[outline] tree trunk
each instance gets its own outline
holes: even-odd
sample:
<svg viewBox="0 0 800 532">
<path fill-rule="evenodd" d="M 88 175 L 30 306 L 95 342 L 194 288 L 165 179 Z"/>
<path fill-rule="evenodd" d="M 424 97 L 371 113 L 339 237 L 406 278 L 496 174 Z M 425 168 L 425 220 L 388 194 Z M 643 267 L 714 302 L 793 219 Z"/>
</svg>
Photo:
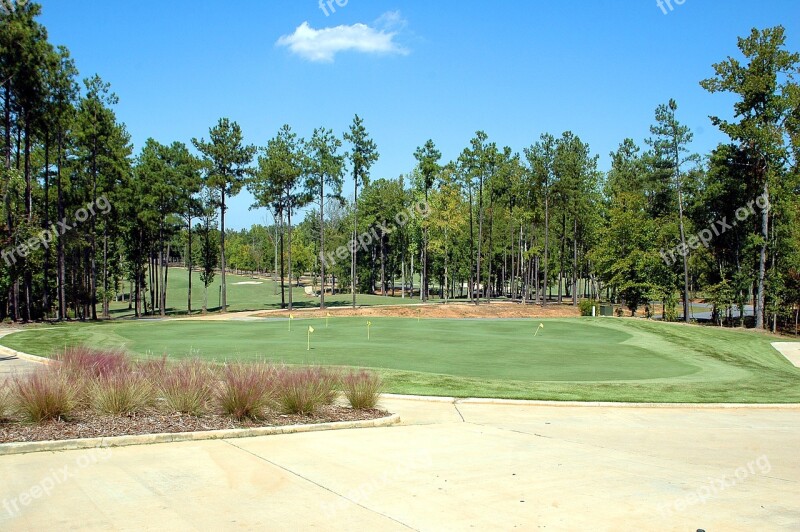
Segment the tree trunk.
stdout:
<svg viewBox="0 0 800 532">
<path fill-rule="evenodd" d="M 562 216 L 561 250 L 559 259 L 560 263 L 558 281 L 558 302 L 563 304 L 563 279 L 565 278 L 564 271 L 564 264 L 566 248 L 566 211 Z"/>
<path fill-rule="evenodd" d="M 64 239 L 62 235 L 57 235 L 57 276 L 58 320 L 66 320 L 65 257 Z M 64 220 L 65 212 L 62 182 L 63 133 L 59 130 L 58 137 L 58 149 L 56 178 L 57 198 L 57 217 L 58 221 Z"/>
<path fill-rule="evenodd" d="M 479 179 L 479 216 L 478 235 L 477 256 L 476 279 L 478 286 L 478 293 L 475 301 L 477 305 L 481 298 L 481 281 L 482 273 L 481 266 L 482 244 L 483 213 L 482 200 L 482 194 L 483 178 L 482 175 Z"/>
<path fill-rule="evenodd" d="M 225 238 L 225 191 L 224 186 L 221 189 L 221 213 L 220 217 L 221 225 L 220 237 L 221 265 L 221 286 L 220 291 L 221 302 L 220 304 L 222 313 L 227 312 L 226 274 Z"/>
<path fill-rule="evenodd" d="M 386 278 L 386 236 L 382 234 L 381 237 L 380 247 L 381 255 L 380 259 L 381 277 L 381 295 L 386 297 L 386 285 L 387 287 Z"/>
<path fill-rule="evenodd" d="M 548 274 L 549 258 L 549 194 L 547 190 L 545 192 L 545 235 L 544 258 L 542 294 L 542 305 L 544 305 L 546 301 L 549 282 Z"/>
<path fill-rule="evenodd" d="M 289 279 L 288 302 L 288 309 L 289 311 L 293 310 L 293 288 L 292 281 L 293 277 L 292 254 L 292 228 L 291 215 L 292 209 L 290 205 L 287 211 L 287 225 L 288 247 L 287 257 L 288 259 L 288 275 Z"/>
<path fill-rule="evenodd" d="M 167 300 L 167 290 L 169 269 L 170 243 L 167 243 L 165 260 L 162 285 L 161 288 L 161 316 L 166 316 Z"/>
<path fill-rule="evenodd" d="M 406 287 L 406 281 L 405 270 L 406 266 L 405 259 L 405 245 L 401 252 L 401 299 L 405 299 Z"/>
<path fill-rule="evenodd" d="M 102 316 L 105 320 L 110 318 L 109 294 L 110 290 L 108 276 L 108 237 L 104 228 L 103 253 L 103 277 L 104 289 L 102 311 Z"/>
<path fill-rule="evenodd" d="M 578 233 L 577 216 L 574 220 L 573 251 L 573 264 L 572 287 L 572 292 L 573 306 L 578 306 L 578 289 L 577 285 L 578 281 L 577 275 L 578 269 L 578 262 L 577 239 Z"/>
<path fill-rule="evenodd" d="M 286 308 L 284 279 L 285 271 L 284 244 L 284 231 L 282 226 L 283 224 L 283 214 L 281 211 L 280 216 L 280 223 L 281 227 L 280 234 L 280 279 L 281 301 L 281 308 L 284 309 Z"/>
<path fill-rule="evenodd" d="M 49 213 L 50 205 L 49 201 L 50 181 L 50 139 L 49 132 L 45 132 L 44 145 L 45 160 L 44 165 L 44 201 L 43 228 L 46 232 L 50 224 Z M 50 243 L 44 248 L 43 273 L 43 282 L 42 311 L 46 318 L 51 306 L 50 295 Z M 51 243 L 54 236 L 55 235 L 51 235 Z"/>
<path fill-rule="evenodd" d="M 323 259 L 320 260 L 321 282 L 320 309 L 325 309 L 325 284 L 326 280 L 325 263 L 324 259 L 325 255 L 324 210 L 324 178 L 321 178 L 320 195 L 320 252 L 319 256 Z"/>
<path fill-rule="evenodd" d="M 351 282 L 352 304 L 352 308 L 355 309 L 357 305 L 356 284 L 357 258 L 357 233 L 358 229 L 357 220 L 358 209 L 357 211 L 358 187 L 358 183 L 360 168 L 356 167 L 353 169 L 354 183 L 354 199 L 353 228 L 352 239 L 350 243 L 351 251 Z"/>
<path fill-rule="evenodd" d="M 187 261 L 188 277 L 188 284 L 187 307 L 187 314 L 192 315 L 192 265 L 193 261 L 192 252 L 192 240 L 191 215 L 188 219 L 187 229 L 188 243 Z"/>
<path fill-rule="evenodd" d="M 765 279 L 768 238 L 769 234 L 768 230 L 769 226 L 768 219 L 768 208 L 762 209 L 762 236 L 763 240 L 759 255 L 759 262 L 758 283 L 755 310 L 755 328 L 759 330 L 763 330 L 765 326 L 765 319 L 764 315 L 765 309 Z M 769 205 L 769 190 L 767 181 L 765 176 L 764 182 L 763 195 L 765 205 Z"/>
</svg>

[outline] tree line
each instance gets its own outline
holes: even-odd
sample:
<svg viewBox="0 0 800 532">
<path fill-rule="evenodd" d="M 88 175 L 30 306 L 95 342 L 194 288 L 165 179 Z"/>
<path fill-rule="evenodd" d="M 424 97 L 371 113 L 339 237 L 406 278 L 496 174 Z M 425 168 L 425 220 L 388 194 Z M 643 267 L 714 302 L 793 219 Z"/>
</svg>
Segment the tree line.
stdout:
<svg viewBox="0 0 800 532">
<path fill-rule="evenodd" d="M 97 74 L 81 81 L 67 47 L 50 44 L 37 3 L 0 0 L 0 77 L 3 115 L 0 136 L 3 205 L 0 271 L 0 318 L 17 320 L 109 318 L 111 301 L 125 298 L 137 316 L 167 312 L 168 265 L 179 259 L 188 270 L 189 286 L 186 310 L 191 313 L 192 271 L 198 271 L 204 293 L 217 275 L 221 276 L 221 310 L 227 308 L 226 273 L 232 270 L 265 271 L 292 284 L 309 275 L 322 308 L 331 292 L 350 292 L 355 306 L 359 292 L 484 303 L 499 298 L 534 304 L 556 301 L 577 305 L 581 299 L 621 301 L 633 314 L 659 300 L 665 319 L 689 319 L 691 298 L 698 293 L 713 304 L 715 322 L 734 325 L 748 303 L 753 305 L 757 329 L 797 323 L 800 306 L 800 135 L 800 55 L 787 50 L 783 27 L 755 30 L 738 41 L 739 59 L 727 58 L 713 66 L 713 75 L 700 83 L 706 91 L 734 96 L 733 119 L 710 118 L 730 139 L 705 155 L 692 152 L 692 132 L 679 121 L 679 105 L 673 99 L 656 107 L 649 137 L 641 144 L 625 138 L 611 155 L 611 170 L 602 173 L 591 147 L 575 133 L 543 134 L 522 151 L 498 145 L 480 130 L 454 159 L 446 162 L 432 139 L 415 150 L 416 167 L 396 178 L 371 179 L 380 152 L 359 115 L 341 136 L 322 126 L 303 139 L 286 124 L 261 148 L 246 142 L 238 123 L 223 117 L 202 137 L 164 144 L 149 138 L 137 153 L 114 110 L 119 100 Z M 225 227 L 229 200 L 246 188 L 273 222 L 236 232 Z M 284 307 L 293 308 L 292 291 L 279 281 Z M 345 182 L 353 184 L 353 197 L 343 197 Z M 412 205 L 426 206 L 415 216 Z"/>
</svg>

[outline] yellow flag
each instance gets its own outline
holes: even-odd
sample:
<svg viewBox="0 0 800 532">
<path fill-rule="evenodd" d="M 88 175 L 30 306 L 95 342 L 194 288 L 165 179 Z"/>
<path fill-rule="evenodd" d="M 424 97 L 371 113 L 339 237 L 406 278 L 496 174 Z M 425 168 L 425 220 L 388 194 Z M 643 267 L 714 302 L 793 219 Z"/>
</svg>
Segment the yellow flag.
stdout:
<svg viewBox="0 0 800 532">
<path fill-rule="evenodd" d="M 371 326 L 371 321 L 367 321 L 367 325 L 370 326 Z"/>
<path fill-rule="evenodd" d="M 290 314 L 289 317 L 290 319 L 294 319 L 293 314 Z"/>
<path fill-rule="evenodd" d="M 311 333 L 313 333 L 314 332 L 314 328 L 310 326 L 309 327 L 308 332 Z"/>
</svg>

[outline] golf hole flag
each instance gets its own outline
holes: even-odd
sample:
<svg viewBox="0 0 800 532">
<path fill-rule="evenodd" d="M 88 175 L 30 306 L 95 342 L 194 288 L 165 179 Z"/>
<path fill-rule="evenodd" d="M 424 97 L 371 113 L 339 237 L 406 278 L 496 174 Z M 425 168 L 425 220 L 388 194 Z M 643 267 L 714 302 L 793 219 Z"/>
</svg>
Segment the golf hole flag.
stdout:
<svg viewBox="0 0 800 532">
<path fill-rule="evenodd" d="M 367 321 L 368 341 L 370 338 L 370 333 L 371 321 Z"/>
<path fill-rule="evenodd" d="M 543 323 L 540 323 L 535 332 L 534 336 L 537 336 L 539 331 L 544 328 L 544 327 Z"/>
<path fill-rule="evenodd" d="M 289 317 L 289 325 L 288 329 L 290 333 L 291 331 L 291 325 L 293 318 L 294 320 L 293 314 L 290 314 Z"/>
<path fill-rule="evenodd" d="M 307 351 L 311 350 L 310 349 L 310 338 L 312 333 L 314 333 L 314 328 L 311 326 L 308 327 L 307 340 Z"/>
</svg>

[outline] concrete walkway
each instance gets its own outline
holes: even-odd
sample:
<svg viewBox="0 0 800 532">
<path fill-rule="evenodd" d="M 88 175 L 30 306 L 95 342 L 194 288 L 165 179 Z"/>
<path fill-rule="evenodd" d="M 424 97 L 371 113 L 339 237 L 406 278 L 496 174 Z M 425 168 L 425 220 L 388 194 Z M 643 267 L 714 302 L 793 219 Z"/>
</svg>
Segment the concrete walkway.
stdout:
<svg viewBox="0 0 800 532">
<path fill-rule="evenodd" d="M 18 353 L 4 346 L 0 345 L 0 383 L 14 376 L 30 372 L 41 366 L 41 363 L 33 361 L 35 357 L 25 358 L 21 358 Z M 0 338 L 19 331 L 16 329 L 4 329 L 0 331 Z"/>
<path fill-rule="evenodd" d="M 800 367 L 800 342 L 773 342 L 772 346 L 788 359 L 795 367 Z"/>
<path fill-rule="evenodd" d="M 726 409 L 575 407 L 466 403 L 388 398 L 383 406 L 402 415 L 402 426 L 221 441 L 196 442 L 0 457 L 0 530 L 80 529 L 89 530 L 221 530 L 236 529 L 303 530 L 660 530 L 797 530 L 800 526 L 800 460 L 796 451 L 800 436 L 800 409 Z"/>
</svg>

